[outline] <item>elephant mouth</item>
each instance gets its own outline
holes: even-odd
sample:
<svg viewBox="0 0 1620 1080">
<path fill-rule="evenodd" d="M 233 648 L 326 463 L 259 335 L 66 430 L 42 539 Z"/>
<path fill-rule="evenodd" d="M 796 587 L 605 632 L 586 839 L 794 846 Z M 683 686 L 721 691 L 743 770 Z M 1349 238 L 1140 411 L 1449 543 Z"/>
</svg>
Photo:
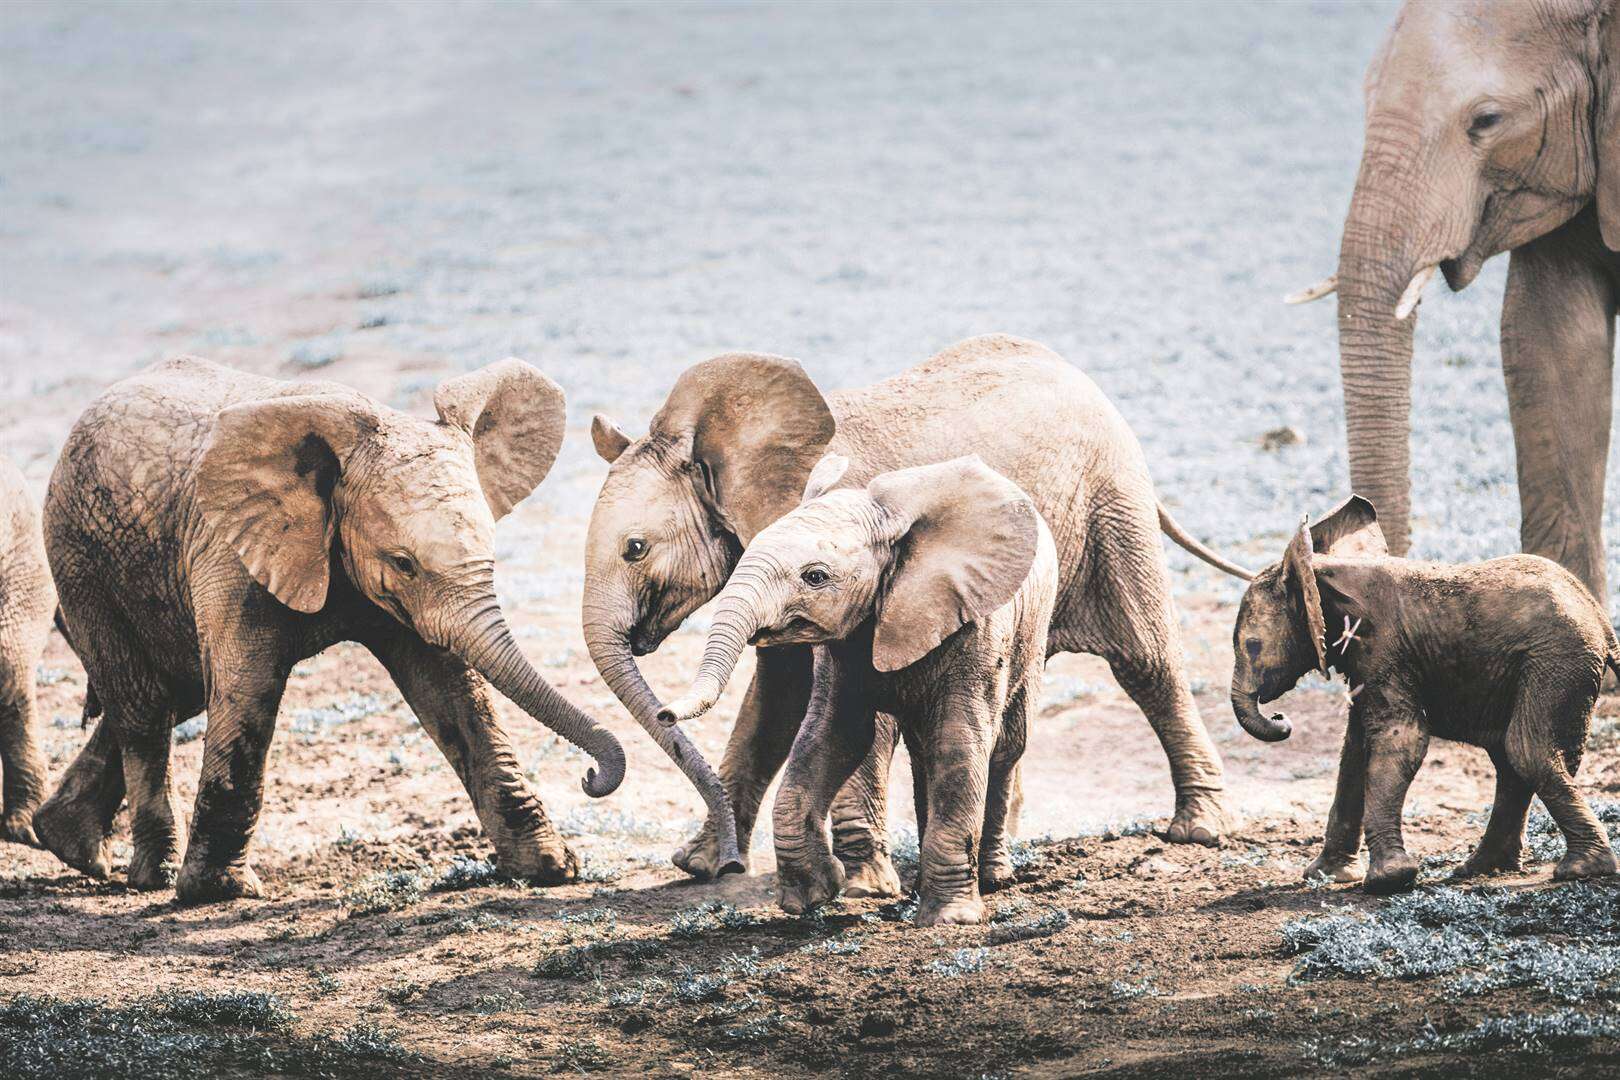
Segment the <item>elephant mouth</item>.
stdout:
<svg viewBox="0 0 1620 1080">
<path fill-rule="evenodd" d="M 631 628 L 628 637 L 628 642 L 630 650 L 633 656 L 640 657 L 648 655 L 656 651 L 667 636 L 667 632 L 660 632 L 639 624 Z"/>
<path fill-rule="evenodd" d="M 827 640 L 829 636 L 823 629 L 804 617 L 795 617 L 779 628 L 762 628 L 749 638 L 748 643 L 753 646 L 768 647 L 795 644 L 815 643 Z"/>
</svg>

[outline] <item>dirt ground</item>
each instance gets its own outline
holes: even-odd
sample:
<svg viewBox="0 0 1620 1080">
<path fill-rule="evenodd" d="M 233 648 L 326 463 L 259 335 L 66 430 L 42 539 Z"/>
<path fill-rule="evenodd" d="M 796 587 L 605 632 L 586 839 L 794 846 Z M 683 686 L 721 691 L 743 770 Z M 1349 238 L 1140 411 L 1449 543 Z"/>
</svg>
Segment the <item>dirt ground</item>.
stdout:
<svg viewBox="0 0 1620 1080">
<path fill-rule="evenodd" d="M 1290 523 L 1343 498 L 1345 479 L 1331 304 L 1289 314 L 1274 299 L 1326 272 L 1359 148 L 1358 77 L 1393 7 L 1355 4 L 1146 5 L 789 6 L 640 4 L 321 6 L 7 5 L 0 24 L 0 443 L 41 491 L 72 419 L 108 383 L 170 353 L 191 352 L 268 375 L 333 378 L 423 414 L 438 380 L 512 353 L 531 359 L 566 388 L 571 428 L 553 475 L 499 527 L 498 585 L 521 642 L 548 678 L 622 736 L 631 773 L 619 793 L 595 803 L 578 789 L 583 759 L 503 703 L 503 717 L 549 810 L 584 861 L 586 882 L 542 891 L 494 880 L 468 799 L 377 663 L 345 645 L 299 665 L 285 695 L 254 852 L 271 900 L 191 910 L 70 873 L 46 853 L 0 844 L 0 1076 L 610 1074 L 1039 1076 L 1620 1075 L 1620 898 L 1614 885 L 1550 887 L 1556 842 L 1538 832 L 1527 873 L 1453 892 L 1441 882 L 1481 833 L 1494 782 L 1483 752 L 1436 743 L 1407 803 L 1409 845 L 1430 860 L 1419 901 L 1373 902 L 1352 888 L 1303 885 L 1330 799 L 1347 693 L 1312 681 L 1287 698 L 1295 737 L 1264 747 L 1238 730 L 1227 702 L 1236 584 L 1169 549 L 1196 695 L 1227 766 L 1237 827 L 1220 850 L 1176 848 L 1155 837 L 1172 809 L 1168 771 L 1149 727 L 1094 657 L 1055 657 L 1025 765 L 1024 868 L 985 928 L 916 931 L 900 905 L 850 901 L 809 920 L 775 910 L 769 836 L 755 836 L 752 875 L 697 885 L 669 867 L 669 853 L 696 827 L 698 801 L 595 677 L 579 632 L 581 544 L 603 466 L 590 451 L 590 413 L 602 408 L 638 433 L 684 365 L 733 347 L 796 355 L 824 388 L 870 383 L 970 334 L 1005 330 L 1047 342 L 1094 375 L 1139 432 L 1163 498 L 1191 530 L 1255 566 L 1279 556 Z M 1472 558 L 1514 550 L 1517 499 L 1494 331 L 1500 264 L 1467 293 L 1427 300 L 1419 333 L 1415 547 L 1427 557 Z M 82 669 L 56 637 L 41 668 L 45 750 L 57 775 L 81 746 Z M 1620 821 L 1620 698 L 1605 697 L 1581 784 Z M 686 686 L 708 624 L 702 611 L 644 664 L 655 690 Z M 689 731 L 717 761 L 746 678 Z M 176 776 L 189 806 L 202 747 L 199 720 L 177 733 Z M 905 762 L 894 768 L 896 851 L 915 844 Z M 1611 466 L 1607 528 L 1620 535 L 1620 468 Z"/>
</svg>

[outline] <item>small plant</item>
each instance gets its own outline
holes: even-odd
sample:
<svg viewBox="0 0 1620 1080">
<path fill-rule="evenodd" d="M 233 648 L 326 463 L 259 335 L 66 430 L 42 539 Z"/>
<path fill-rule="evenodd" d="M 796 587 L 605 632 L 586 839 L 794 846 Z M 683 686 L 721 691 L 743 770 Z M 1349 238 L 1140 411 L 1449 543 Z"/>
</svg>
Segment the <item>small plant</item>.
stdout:
<svg viewBox="0 0 1620 1080">
<path fill-rule="evenodd" d="M 1110 997 L 1116 1001 L 1124 1001 L 1159 995 L 1160 991 L 1156 987 L 1152 976 L 1147 976 L 1136 982 L 1117 979 L 1110 984 Z"/>
<path fill-rule="evenodd" d="M 582 1038 L 565 1041 L 552 1056 L 552 1071 L 584 1073 L 603 1071 L 611 1067 L 613 1063 L 612 1057 L 592 1039 Z"/>
<path fill-rule="evenodd" d="M 671 932 L 677 937 L 690 940 L 717 929 L 737 930 L 753 925 L 756 921 L 753 916 L 741 911 L 729 903 L 718 901 L 709 901 L 692 908 L 677 912 L 671 916 Z"/>
<path fill-rule="evenodd" d="M 982 971 L 986 964 L 989 953 L 987 948 L 959 948 L 949 957 L 932 961 L 927 969 L 936 976 L 951 978 L 956 978 Z"/>
<path fill-rule="evenodd" d="M 371 1021 L 362 1021 L 347 1029 L 336 1042 L 336 1046 L 343 1054 L 381 1060 L 405 1061 L 415 1059 L 418 1055 L 401 1045 L 394 1034 Z"/>
<path fill-rule="evenodd" d="M 262 992 L 240 991 L 213 993 L 198 991 L 170 991 L 158 995 L 153 1001 L 156 1011 L 169 1020 L 195 1026 L 231 1026 L 263 1031 L 276 1030 L 290 1026 L 297 1017 L 277 995 Z"/>
<path fill-rule="evenodd" d="M 1032 918 L 992 925 L 986 936 L 987 944 L 996 945 L 1051 936 L 1068 927 L 1071 917 L 1066 909 L 1050 908 Z"/>
<path fill-rule="evenodd" d="M 443 872 L 433 884 L 433 891 L 456 891 L 499 884 L 505 880 L 494 863 L 488 860 L 457 856 L 452 858 L 450 867 Z"/>
<path fill-rule="evenodd" d="M 308 975 L 317 993 L 322 996 L 333 994 L 341 988 L 339 981 L 332 974 L 316 969 L 310 969 Z"/>
<path fill-rule="evenodd" d="M 436 879 L 430 868 L 424 866 L 413 870 L 400 869 L 368 875 L 344 891 L 341 900 L 352 916 L 400 910 L 415 904 L 424 898 Z"/>
<path fill-rule="evenodd" d="M 808 943 L 799 947 L 797 951 L 802 954 L 836 956 L 856 955 L 863 950 L 865 938 L 831 938 L 824 940 Z"/>
<path fill-rule="evenodd" d="M 721 972 L 705 973 L 699 972 L 687 965 L 681 965 L 676 974 L 676 979 L 673 985 L 673 994 L 676 999 L 688 1003 L 696 1003 L 716 1000 L 723 996 L 724 990 L 732 980 L 732 976 Z"/>
</svg>

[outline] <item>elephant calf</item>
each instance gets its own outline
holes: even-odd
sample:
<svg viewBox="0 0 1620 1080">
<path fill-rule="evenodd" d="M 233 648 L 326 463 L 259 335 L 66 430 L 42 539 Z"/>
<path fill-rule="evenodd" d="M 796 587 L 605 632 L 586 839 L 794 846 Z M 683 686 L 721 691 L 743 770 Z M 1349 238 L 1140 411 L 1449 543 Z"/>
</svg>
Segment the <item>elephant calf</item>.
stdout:
<svg viewBox="0 0 1620 1080">
<path fill-rule="evenodd" d="M 764 528 L 747 548 L 721 594 L 699 673 L 690 693 L 658 714 L 666 724 L 700 715 L 715 703 L 745 645 L 815 644 L 815 694 L 794 744 L 774 812 L 780 904 L 795 914 L 838 895 L 845 873 L 828 844 L 828 815 L 835 796 L 872 749 L 877 711 L 897 718 L 912 756 L 921 847 L 918 925 L 980 923 L 986 914 L 980 893 L 1011 879 L 1009 845 L 1021 802 L 1018 768 L 1040 689 L 1059 571 L 1054 540 L 1028 494 L 974 456 L 881 474 L 864 488 L 829 492 L 849 464 L 830 454 L 813 470 L 801 506 Z"/>
<path fill-rule="evenodd" d="M 35 673 L 48 633 L 57 599 L 47 567 L 39 517 L 18 469 L 0 459 L 0 839 L 35 845 L 39 844 L 31 822 L 45 792 L 46 768 L 36 744 Z"/>
<path fill-rule="evenodd" d="M 1234 634 L 1233 707 L 1249 734 L 1268 742 L 1287 738 L 1292 729 L 1282 716 L 1264 717 L 1258 705 L 1281 695 L 1312 667 L 1326 673 L 1330 662 L 1347 676 L 1353 694 L 1349 721 L 1322 853 L 1306 874 L 1353 882 L 1363 825 L 1371 857 L 1364 888 L 1373 893 L 1399 892 L 1414 883 L 1419 865 L 1402 841 L 1402 803 L 1432 735 L 1486 748 L 1497 771 L 1495 800 L 1481 845 L 1456 873 L 1460 877 L 1519 869 L 1524 824 L 1532 795 L 1539 796 L 1567 839 L 1567 853 L 1554 871 L 1557 880 L 1614 874 L 1617 865 L 1603 829 L 1571 780 L 1579 766 L 1605 665 L 1620 673 L 1620 644 L 1602 609 L 1573 574 L 1545 558 L 1523 555 L 1458 566 L 1410 561 L 1390 556 L 1370 502 L 1355 496 L 1319 523 L 1302 524 L 1281 561 L 1258 574 L 1242 599 Z"/>
</svg>

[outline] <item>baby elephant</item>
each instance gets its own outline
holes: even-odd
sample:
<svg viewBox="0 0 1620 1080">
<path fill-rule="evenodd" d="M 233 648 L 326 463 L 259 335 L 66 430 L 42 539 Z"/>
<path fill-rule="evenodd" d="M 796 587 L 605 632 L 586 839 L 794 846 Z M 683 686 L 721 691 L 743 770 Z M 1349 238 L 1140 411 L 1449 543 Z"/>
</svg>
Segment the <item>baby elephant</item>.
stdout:
<svg viewBox="0 0 1620 1080">
<path fill-rule="evenodd" d="M 720 595 L 702 664 L 690 693 L 658 714 L 667 724 L 702 714 L 719 698 L 744 645 L 819 644 L 809 711 L 794 743 L 773 813 L 781 906 L 799 913 L 839 894 L 845 875 L 829 844 L 828 815 L 834 797 L 871 750 L 878 711 L 897 717 L 913 761 L 921 851 L 919 925 L 980 923 L 986 912 L 979 893 L 1011 880 L 1009 845 L 1021 802 L 1018 768 L 1030 715 L 1037 706 L 1057 578 L 1056 546 L 1029 495 L 975 457 L 884 473 L 862 488 L 825 493 L 842 478 L 849 461 L 830 454 L 812 472 L 801 505 L 761 531 L 749 545 Z"/>
<path fill-rule="evenodd" d="M 47 566 L 39 516 L 19 471 L 8 462 L 0 459 L 0 839 L 38 846 L 32 823 L 36 809 L 44 797 L 47 769 L 36 744 L 35 670 L 45 647 L 57 598 Z"/>
<path fill-rule="evenodd" d="M 1364 888 L 1379 895 L 1411 887 L 1420 865 L 1402 844 L 1402 807 L 1407 789 L 1422 761 L 1431 735 L 1484 747 L 1497 770 L 1495 799 L 1484 837 L 1455 877 L 1519 869 L 1523 830 L 1532 794 L 1539 796 L 1567 839 L 1567 852 L 1553 874 L 1557 880 L 1614 874 L 1617 866 L 1602 827 L 1571 780 L 1580 763 L 1605 664 L 1620 672 L 1620 646 L 1603 610 L 1570 571 L 1540 556 L 1516 555 L 1460 567 L 1390 557 L 1371 503 L 1354 496 L 1322 521 L 1300 527 L 1281 561 L 1258 574 L 1243 597 L 1234 633 L 1233 707 L 1245 731 L 1265 741 L 1285 740 L 1292 730 L 1282 716 L 1263 717 L 1258 705 L 1282 695 L 1313 667 L 1326 673 L 1330 663 L 1347 676 L 1352 695 L 1349 721 L 1322 853 L 1306 874 L 1353 882 L 1363 826 L 1371 856 Z"/>
</svg>

